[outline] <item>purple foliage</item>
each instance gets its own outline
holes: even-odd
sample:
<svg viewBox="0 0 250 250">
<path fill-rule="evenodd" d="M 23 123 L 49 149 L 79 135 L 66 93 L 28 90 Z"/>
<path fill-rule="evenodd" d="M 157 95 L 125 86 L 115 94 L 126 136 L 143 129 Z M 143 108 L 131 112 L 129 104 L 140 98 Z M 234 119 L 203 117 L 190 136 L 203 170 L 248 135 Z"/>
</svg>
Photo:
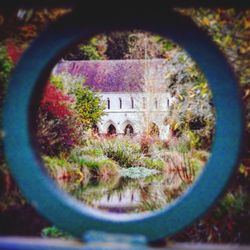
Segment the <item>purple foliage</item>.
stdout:
<svg viewBox="0 0 250 250">
<path fill-rule="evenodd" d="M 162 59 L 154 59 L 152 60 L 105 60 L 83 61 L 63 61 L 57 64 L 52 73 L 57 74 L 68 73 L 72 75 L 85 78 L 85 84 L 91 87 L 97 91 L 106 92 L 142 92 L 145 81 L 145 75 L 147 75 L 146 71 L 150 71 L 157 72 L 159 78 L 164 78 L 164 74 L 166 74 L 166 60 Z M 160 67 L 164 70 L 159 70 Z"/>
</svg>

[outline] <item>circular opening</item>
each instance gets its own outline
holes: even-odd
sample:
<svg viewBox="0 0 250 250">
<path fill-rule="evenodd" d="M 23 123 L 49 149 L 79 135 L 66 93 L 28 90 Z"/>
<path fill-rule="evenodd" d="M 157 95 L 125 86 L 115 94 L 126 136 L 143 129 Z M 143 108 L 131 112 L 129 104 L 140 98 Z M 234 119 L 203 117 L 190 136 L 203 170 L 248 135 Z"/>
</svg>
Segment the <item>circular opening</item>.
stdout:
<svg viewBox="0 0 250 250">
<path fill-rule="evenodd" d="M 46 169 L 59 187 L 86 206 L 107 213 L 132 214 L 153 212 L 167 207 L 183 194 L 197 179 L 209 157 L 214 130 L 215 112 L 208 83 L 200 69 L 185 51 L 173 42 L 156 34 L 138 30 L 130 31 L 110 32 L 93 36 L 87 41 L 82 41 L 63 56 L 53 68 L 40 104 L 37 120 L 37 140 Z"/>
</svg>

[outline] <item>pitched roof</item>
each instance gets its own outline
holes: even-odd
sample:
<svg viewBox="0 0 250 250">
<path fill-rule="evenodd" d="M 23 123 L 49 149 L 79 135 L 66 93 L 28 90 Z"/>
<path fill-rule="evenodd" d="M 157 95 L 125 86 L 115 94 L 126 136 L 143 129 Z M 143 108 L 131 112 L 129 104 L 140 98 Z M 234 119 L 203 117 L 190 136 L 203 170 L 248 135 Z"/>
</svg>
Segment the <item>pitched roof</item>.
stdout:
<svg viewBox="0 0 250 250">
<path fill-rule="evenodd" d="M 151 59 L 149 60 L 102 60 L 80 61 L 63 61 L 58 63 L 53 70 L 53 74 L 69 73 L 74 76 L 85 78 L 85 84 L 98 91 L 105 92 L 138 92 L 145 91 L 145 86 L 154 85 L 154 89 L 158 89 L 161 93 L 163 87 L 166 92 L 166 77 L 169 67 L 166 59 Z"/>
</svg>

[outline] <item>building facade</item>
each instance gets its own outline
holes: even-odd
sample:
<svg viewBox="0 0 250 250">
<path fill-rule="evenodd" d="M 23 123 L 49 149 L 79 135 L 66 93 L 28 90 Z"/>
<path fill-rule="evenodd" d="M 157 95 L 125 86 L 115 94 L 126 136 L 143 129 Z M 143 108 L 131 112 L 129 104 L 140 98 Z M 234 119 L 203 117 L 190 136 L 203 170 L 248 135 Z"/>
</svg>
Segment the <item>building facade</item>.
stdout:
<svg viewBox="0 0 250 250">
<path fill-rule="evenodd" d="M 170 105 L 172 104 L 173 100 L 168 93 L 156 93 L 152 94 L 144 93 L 135 93 L 131 92 L 127 93 L 119 92 L 104 92 L 100 94 L 102 99 L 106 104 L 105 114 L 97 125 L 98 130 L 100 134 L 122 134 L 139 135 L 145 133 L 149 133 L 157 135 L 162 139 L 167 138 L 169 131 L 169 127 L 166 123 L 166 120 Z"/>
<path fill-rule="evenodd" d="M 154 60 L 126 60 L 92 61 L 63 61 L 56 65 L 53 74 L 69 74 L 76 77 L 82 77 L 84 80 L 84 85 L 88 86 L 99 93 L 101 99 L 106 105 L 105 110 L 100 122 L 94 126 L 95 132 L 104 135 L 128 135 L 132 136 L 141 135 L 146 133 L 156 135 L 161 139 L 166 139 L 169 135 L 169 127 L 166 121 L 169 114 L 169 110 L 175 99 L 167 92 L 167 86 L 169 66 L 164 59 L 156 59 Z"/>
</svg>

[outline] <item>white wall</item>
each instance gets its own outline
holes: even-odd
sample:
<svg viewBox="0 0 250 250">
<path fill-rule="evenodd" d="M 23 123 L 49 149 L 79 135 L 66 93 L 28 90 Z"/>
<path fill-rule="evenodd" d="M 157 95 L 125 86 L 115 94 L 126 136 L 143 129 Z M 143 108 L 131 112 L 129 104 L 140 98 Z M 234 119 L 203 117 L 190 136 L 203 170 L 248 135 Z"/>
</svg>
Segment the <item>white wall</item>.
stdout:
<svg viewBox="0 0 250 250">
<path fill-rule="evenodd" d="M 109 126 L 111 123 L 115 126 L 117 134 L 123 134 L 125 128 L 127 124 L 131 124 L 133 126 L 135 134 L 142 134 L 148 127 L 151 122 L 153 122 L 159 127 L 161 139 L 166 139 L 169 133 L 169 126 L 165 125 L 164 121 L 168 116 L 169 107 L 173 103 L 174 99 L 167 93 L 151 93 L 149 94 L 141 92 L 139 93 L 109 92 L 102 92 L 100 95 L 104 102 L 107 104 L 108 97 L 110 101 L 110 109 L 108 109 L 106 104 L 105 114 L 102 118 L 101 122 L 98 124 L 99 132 L 102 134 L 106 134 Z M 120 108 L 120 104 L 119 97 L 122 101 L 122 108 Z M 131 97 L 134 101 L 134 109 L 132 106 Z M 156 105 L 156 100 L 157 102 L 157 108 Z"/>
</svg>

